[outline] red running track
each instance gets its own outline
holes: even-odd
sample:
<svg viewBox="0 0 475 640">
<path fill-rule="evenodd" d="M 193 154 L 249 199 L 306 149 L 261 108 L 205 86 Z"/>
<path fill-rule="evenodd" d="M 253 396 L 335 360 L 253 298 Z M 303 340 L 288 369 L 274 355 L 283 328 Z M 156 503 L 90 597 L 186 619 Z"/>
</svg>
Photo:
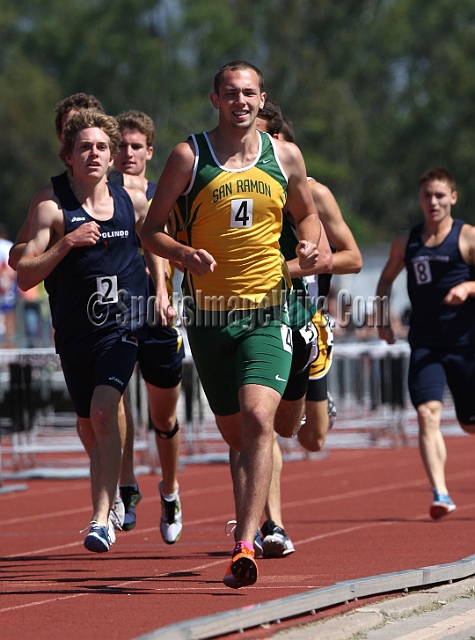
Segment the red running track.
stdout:
<svg viewBox="0 0 475 640">
<path fill-rule="evenodd" d="M 91 516 L 88 480 L 29 480 L 27 492 L 0 494 L 1 517 L 0 532 L 0 636 L 2 640 L 67 638 L 71 640 L 107 639 L 128 640 L 169 624 L 304 592 L 350 579 L 456 561 L 475 553 L 474 533 L 475 511 L 474 453 L 475 441 L 469 436 L 447 438 L 448 455 L 447 474 L 452 497 L 459 508 L 442 522 L 432 522 L 428 514 L 431 494 L 417 449 L 333 450 L 324 458 L 284 463 L 282 495 L 286 528 L 295 545 L 297 552 L 283 559 L 259 561 L 260 576 L 256 586 L 234 592 L 221 583 L 234 543 L 224 535 L 224 524 L 233 517 L 231 477 L 226 465 L 187 466 L 180 473 L 180 489 L 185 522 L 183 534 L 177 545 L 166 546 L 159 534 L 159 505 L 156 475 L 140 476 L 140 487 L 144 497 L 138 508 L 138 525 L 132 532 L 119 532 L 117 542 L 107 554 L 94 555 L 84 549 L 81 529 L 87 526 Z"/>
</svg>

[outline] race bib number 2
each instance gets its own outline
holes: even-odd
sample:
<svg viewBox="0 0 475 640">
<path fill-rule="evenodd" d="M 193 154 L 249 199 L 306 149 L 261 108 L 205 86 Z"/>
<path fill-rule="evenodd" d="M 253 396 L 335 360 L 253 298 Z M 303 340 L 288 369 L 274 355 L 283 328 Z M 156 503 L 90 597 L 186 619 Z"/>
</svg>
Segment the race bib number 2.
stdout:
<svg viewBox="0 0 475 640">
<path fill-rule="evenodd" d="M 253 199 L 235 199 L 231 201 L 231 215 L 230 228 L 247 228 L 252 226 L 253 222 Z"/>
<path fill-rule="evenodd" d="M 107 304 L 116 303 L 118 300 L 118 289 L 117 276 L 115 275 L 113 276 L 104 276 L 96 278 L 96 288 L 99 300 L 103 304 Z"/>
</svg>

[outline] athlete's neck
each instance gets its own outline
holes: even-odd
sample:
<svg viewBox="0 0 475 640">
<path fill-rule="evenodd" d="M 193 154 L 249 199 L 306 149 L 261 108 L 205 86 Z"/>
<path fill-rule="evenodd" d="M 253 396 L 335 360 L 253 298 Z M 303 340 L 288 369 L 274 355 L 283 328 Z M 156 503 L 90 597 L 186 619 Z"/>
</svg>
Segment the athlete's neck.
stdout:
<svg viewBox="0 0 475 640">
<path fill-rule="evenodd" d="M 230 129 L 219 126 L 208 133 L 208 137 L 212 146 L 217 159 L 222 166 L 231 169 L 237 169 L 249 166 L 256 160 L 260 148 L 259 135 L 255 126 L 245 130 L 236 128 Z"/>
<path fill-rule="evenodd" d="M 441 221 L 433 222 L 426 221 L 422 230 L 422 240 L 424 245 L 429 246 L 436 246 L 441 243 L 450 232 L 453 225 L 454 220 L 451 215 L 444 217 Z"/>
<path fill-rule="evenodd" d="M 107 177 L 103 176 L 98 182 L 79 180 L 73 176 L 72 183 L 72 189 L 78 201 L 85 210 L 94 218 L 105 220 L 109 219 L 113 214 L 114 207 L 112 198 L 107 183 Z"/>
</svg>

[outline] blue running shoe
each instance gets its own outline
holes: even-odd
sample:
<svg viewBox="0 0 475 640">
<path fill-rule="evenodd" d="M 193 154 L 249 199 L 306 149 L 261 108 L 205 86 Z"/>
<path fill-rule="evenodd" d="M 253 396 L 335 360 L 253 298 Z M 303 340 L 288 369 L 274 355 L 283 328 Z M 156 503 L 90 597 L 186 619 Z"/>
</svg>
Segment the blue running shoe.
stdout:
<svg viewBox="0 0 475 640">
<path fill-rule="evenodd" d="M 448 494 L 444 494 L 440 493 L 433 487 L 434 500 L 430 507 L 430 515 L 434 520 L 438 520 L 447 515 L 456 509 L 456 506 Z"/>
<path fill-rule="evenodd" d="M 92 552 L 101 553 L 107 552 L 109 550 L 113 543 L 110 533 L 110 529 L 112 526 L 110 522 L 109 526 L 100 525 L 95 521 L 90 522 L 90 530 L 84 541 L 85 548 Z"/>
</svg>

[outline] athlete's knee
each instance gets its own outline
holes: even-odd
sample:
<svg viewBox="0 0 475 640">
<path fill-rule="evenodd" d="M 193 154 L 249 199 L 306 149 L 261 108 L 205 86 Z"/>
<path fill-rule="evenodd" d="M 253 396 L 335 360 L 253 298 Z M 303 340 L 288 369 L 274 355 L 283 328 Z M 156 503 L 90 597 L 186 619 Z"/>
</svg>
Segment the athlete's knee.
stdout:
<svg viewBox="0 0 475 640">
<path fill-rule="evenodd" d="M 422 430 L 439 428 L 440 424 L 441 407 L 441 403 L 437 401 L 432 401 L 418 405 L 417 410 L 419 426 Z"/>
<path fill-rule="evenodd" d="M 178 433 L 179 429 L 179 425 L 178 420 L 175 420 L 175 424 L 172 428 L 160 429 L 154 424 L 154 428 L 155 432 L 159 438 L 167 440 L 171 439 Z M 171 427 L 171 421 L 170 424 L 166 427 Z"/>
<path fill-rule="evenodd" d="M 240 453 L 241 447 L 240 414 L 234 414 L 230 416 L 221 416 L 215 415 L 216 422 L 219 430 L 223 438 L 230 448 L 237 453 Z"/>
<path fill-rule="evenodd" d="M 301 426 L 305 407 L 304 398 L 293 401 L 281 400 L 281 401 L 275 415 L 274 424 L 274 429 L 276 433 L 285 438 L 290 438 L 296 435 Z"/>
<path fill-rule="evenodd" d="M 318 452 L 323 448 L 328 430 L 328 417 L 326 417 L 327 424 L 326 428 L 322 425 L 312 425 L 307 422 L 303 424 L 297 435 L 299 442 L 303 448 L 310 452 Z"/>
</svg>

